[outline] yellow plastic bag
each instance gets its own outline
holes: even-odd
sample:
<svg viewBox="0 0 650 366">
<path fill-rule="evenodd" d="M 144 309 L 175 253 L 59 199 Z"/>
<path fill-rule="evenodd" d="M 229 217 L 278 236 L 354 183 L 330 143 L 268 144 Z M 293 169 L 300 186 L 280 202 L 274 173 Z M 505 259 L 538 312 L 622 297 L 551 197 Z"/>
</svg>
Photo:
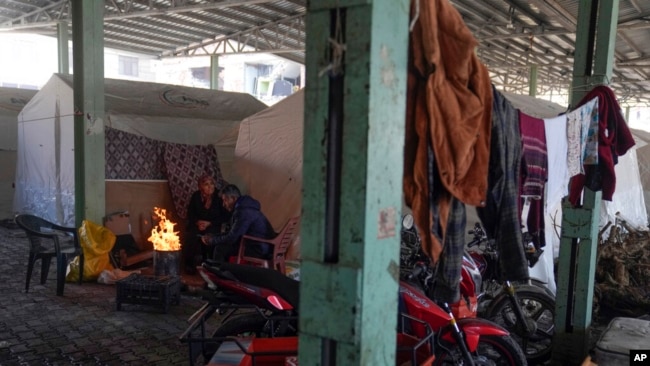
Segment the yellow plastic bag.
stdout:
<svg viewBox="0 0 650 366">
<path fill-rule="evenodd" d="M 112 249 L 116 240 L 115 234 L 105 227 L 84 219 L 79 230 L 79 234 L 80 244 L 84 253 L 84 262 L 83 281 L 92 281 L 97 279 L 103 270 L 113 270 L 109 257 L 109 253 Z M 66 277 L 66 281 L 73 282 L 78 281 L 79 275 L 79 257 L 77 257 L 70 263 L 69 272 Z"/>
</svg>

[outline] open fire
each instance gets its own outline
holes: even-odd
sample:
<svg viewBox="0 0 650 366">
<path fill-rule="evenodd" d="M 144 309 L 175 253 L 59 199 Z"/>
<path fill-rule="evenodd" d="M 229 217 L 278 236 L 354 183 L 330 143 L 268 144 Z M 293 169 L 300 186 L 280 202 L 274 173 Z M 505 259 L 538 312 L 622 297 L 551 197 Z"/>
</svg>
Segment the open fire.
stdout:
<svg viewBox="0 0 650 366">
<path fill-rule="evenodd" d="M 166 218 L 166 210 L 154 206 L 154 214 L 158 217 L 159 221 L 158 225 L 152 228 L 151 236 L 147 240 L 153 243 L 154 250 L 159 251 L 176 251 L 180 250 L 181 246 L 178 232 L 174 232 L 174 226 L 177 225 Z"/>
<path fill-rule="evenodd" d="M 178 276 L 179 274 L 181 246 L 178 232 L 174 232 L 174 226 L 177 225 L 166 218 L 166 210 L 154 206 L 154 213 L 159 220 L 158 225 L 153 227 L 151 235 L 147 240 L 153 243 L 154 249 L 153 260 L 155 276 Z"/>
</svg>

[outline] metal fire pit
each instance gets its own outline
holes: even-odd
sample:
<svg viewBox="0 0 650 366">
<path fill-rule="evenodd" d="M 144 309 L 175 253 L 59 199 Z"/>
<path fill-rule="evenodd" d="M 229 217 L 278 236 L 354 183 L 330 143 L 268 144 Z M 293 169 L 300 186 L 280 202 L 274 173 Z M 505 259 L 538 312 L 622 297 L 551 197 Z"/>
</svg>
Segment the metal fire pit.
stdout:
<svg viewBox="0 0 650 366">
<path fill-rule="evenodd" d="M 181 250 L 171 251 L 166 251 L 154 250 L 153 257 L 154 276 L 169 276 L 178 277 L 180 274 L 180 262 Z"/>
</svg>

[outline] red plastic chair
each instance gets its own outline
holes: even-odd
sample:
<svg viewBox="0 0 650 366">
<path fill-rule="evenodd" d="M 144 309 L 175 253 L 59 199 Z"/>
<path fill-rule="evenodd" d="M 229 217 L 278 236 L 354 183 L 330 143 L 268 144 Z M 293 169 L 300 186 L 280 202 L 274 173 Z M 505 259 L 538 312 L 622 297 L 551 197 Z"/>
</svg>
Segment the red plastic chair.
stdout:
<svg viewBox="0 0 650 366">
<path fill-rule="evenodd" d="M 266 239 L 245 235 L 241 238 L 239 251 L 236 262 L 237 264 L 246 263 L 254 265 L 259 265 L 266 268 L 273 268 L 285 274 L 285 255 L 295 236 L 298 230 L 298 225 L 301 217 L 297 216 L 290 219 L 274 239 Z M 273 247 L 273 253 L 271 258 L 267 259 L 245 256 L 245 246 L 250 241 L 269 244 Z"/>
</svg>

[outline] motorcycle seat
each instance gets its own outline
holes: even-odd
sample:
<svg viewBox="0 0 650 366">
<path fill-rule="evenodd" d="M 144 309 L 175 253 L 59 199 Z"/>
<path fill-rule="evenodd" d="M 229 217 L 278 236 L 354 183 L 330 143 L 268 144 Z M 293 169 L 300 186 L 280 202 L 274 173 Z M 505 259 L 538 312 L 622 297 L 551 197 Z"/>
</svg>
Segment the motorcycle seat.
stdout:
<svg viewBox="0 0 650 366">
<path fill-rule="evenodd" d="M 227 274 L 215 273 L 226 278 L 235 279 L 248 284 L 268 289 L 276 293 L 295 308 L 297 312 L 299 305 L 299 281 L 291 278 L 273 269 L 261 267 L 230 263 L 222 263 L 218 268 L 218 270 Z M 214 273 L 214 267 L 209 267 Z"/>
</svg>

